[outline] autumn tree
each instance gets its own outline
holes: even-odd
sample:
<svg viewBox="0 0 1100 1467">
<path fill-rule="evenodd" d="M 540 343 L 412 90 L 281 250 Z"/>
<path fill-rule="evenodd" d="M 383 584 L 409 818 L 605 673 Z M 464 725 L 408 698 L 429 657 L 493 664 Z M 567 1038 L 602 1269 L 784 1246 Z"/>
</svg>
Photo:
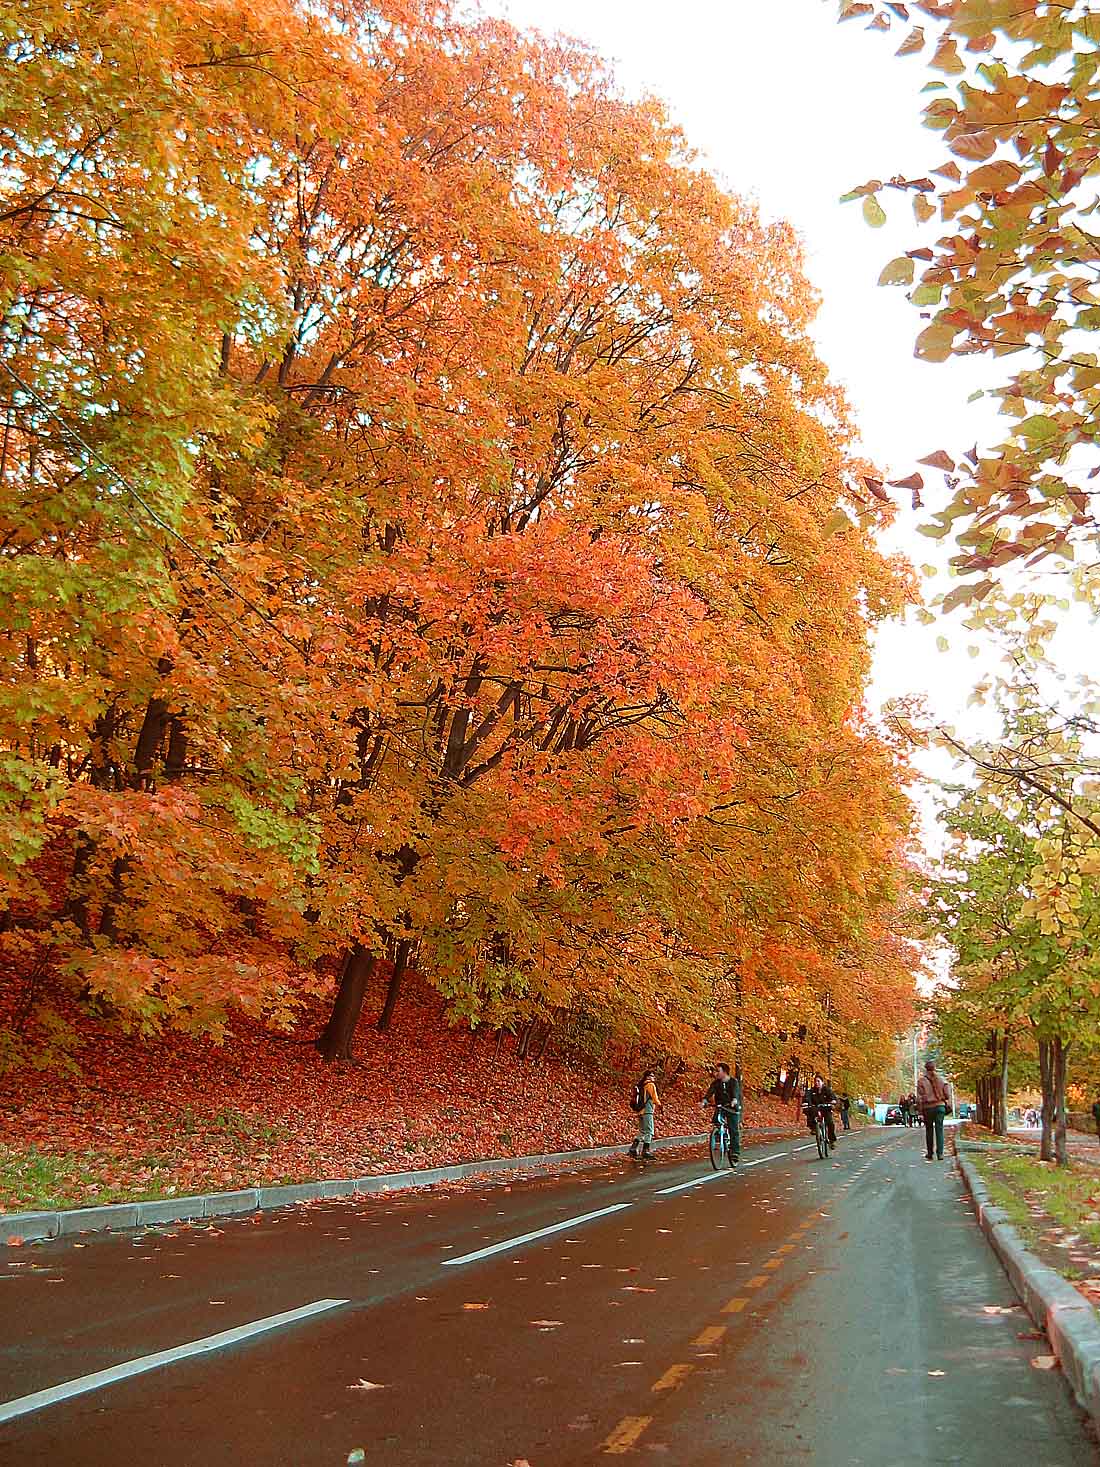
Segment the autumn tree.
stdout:
<svg viewBox="0 0 1100 1467">
<path fill-rule="evenodd" d="M 929 226 L 909 252 L 884 267 L 883 283 L 908 287 L 926 322 L 917 338 L 917 356 L 934 363 L 955 356 L 987 356 L 1004 375 L 988 391 L 1007 420 L 1005 440 L 990 453 L 936 450 L 924 462 L 946 471 L 950 498 L 925 533 L 953 537 L 958 551 L 951 563 L 966 582 L 947 597 L 954 605 L 988 596 L 1005 567 L 1085 554 L 1077 589 L 1093 605 L 1097 526 L 1091 486 L 1100 385 L 1100 362 L 1090 340 L 1100 323 L 1095 271 L 1094 186 L 1100 167 L 1094 116 L 1100 18 L 1089 4 L 1049 4 L 1044 0 L 945 0 L 919 4 L 841 3 L 841 18 L 865 20 L 902 41 L 897 53 L 920 59 L 930 68 L 924 123 L 944 136 L 944 163 L 926 176 L 870 180 L 853 191 L 872 225 L 886 218 L 882 202 L 898 192 L 910 200 L 917 224 Z"/>
<path fill-rule="evenodd" d="M 870 628 L 909 594 L 905 569 L 883 559 L 873 539 L 884 509 L 863 491 L 846 406 L 815 355 L 796 240 L 717 187 L 655 104 L 624 102 L 591 52 L 413 4 L 334 3 L 106 11 L 93 6 L 10 7 L 6 24 L 20 85 L 4 103 L 4 369 L 8 374 L 4 574 L 24 594 L 3 629 L 8 704 L 0 728 L 12 821 L 3 940 L 23 971 L 71 977 L 88 996 L 138 1020 L 222 1031 L 233 1006 L 285 1025 L 310 994 L 337 989 L 321 1052 L 346 1057 L 369 985 L 385 975 L 384 1027 L 413 962 L 469 1021 L 543 1023 L 580 1009 L 683 1055 L 729 1039 L 728 974 L 755 1002 L 806 1010 L 818 1040 L 871 1054 L 905 1007 L 914 958 L 903 931 L 907 812 L 898 750 L 863 710 Z"/>
<path fill-rule="evenodd" d="M 1065 1097 L 1070 1049 L 1089 1053 L 1095 1046 L 1099 978 L 1095 954 L 1100 920 L 1094 877 L 1100 866 L 1100 845 L 1062 805 L 1033 789 L 1021 789 L 1014 777 L 980 772 L 976 785 L 956 787 L 940 815 L 953 841 L 941 860 L 929 911 L 953 954 L 957 987 L 946 996 L 939 1034 L 952 1055 L 975 1070 L 975 1031 L 986 1033 L 989 1055 L 976 1077 L 996 1080 L 995 1112 L 1004 1112 L 1011 1041 L 1022 1022 L 1031 1028 L 1036 1045 L 1043 1098 L 1041 1156 L 1065 1164 Z M 1004 708 L 1004 729 L 997 748 L 1021 745 L 1034 755 L 1042 735 L 1041 715 L 1020 705 Z M 1092 806 L 1088 796 L 1077 791 L 1075 800 Z"/>
</svg>

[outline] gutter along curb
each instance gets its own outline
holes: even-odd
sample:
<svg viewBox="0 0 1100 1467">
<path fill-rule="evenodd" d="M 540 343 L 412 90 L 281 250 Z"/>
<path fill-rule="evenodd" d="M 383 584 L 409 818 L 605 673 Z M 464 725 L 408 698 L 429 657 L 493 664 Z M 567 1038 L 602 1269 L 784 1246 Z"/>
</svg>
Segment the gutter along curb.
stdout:
<svg viewBox="0 0 1100 1467">
<path fill-rule="evenodd" d="M 625 1154 L 625 1144 L 548 1154 L 481 1160 L 424 1170 L 376 1174 L 355 1178 L 249 1188 L 239 1191 L 206 1193 L 175 1198 L 48 1211 L 0 1213 L 0 1240 L 14 1237 L 24 1241 L 36 1241 L 92 1231 L 121 1230 L 241 1214 L 327 1198 L 384 1193 L 420 1188 L 494 1172 L 538 1173 L 581 1161 L 597 1160 Z M 658 1138 L 653 1145 L 660 1149 L 706 1143 L 709 1132 L 695 1135 Z M 796 1129 L 792 1128 L 747 1128 L 743 1135 L 769 1136 Z"/>
<path fill-rule="evenodd" d="M 1079 1403 L 1100 1429 L 1100 1324 L 1095 1309 L 1071 1284 L 1028 1249 L 1004 1209 L 992 1203 L 989 1191 L 973 1163 L 964 1154 L 965 1143 L 957 1143 L 956 1152 L 960 1170 L 971 1194 L 980 1225 L 1032 1320 L 1045 1332 Z"/>
</svg>

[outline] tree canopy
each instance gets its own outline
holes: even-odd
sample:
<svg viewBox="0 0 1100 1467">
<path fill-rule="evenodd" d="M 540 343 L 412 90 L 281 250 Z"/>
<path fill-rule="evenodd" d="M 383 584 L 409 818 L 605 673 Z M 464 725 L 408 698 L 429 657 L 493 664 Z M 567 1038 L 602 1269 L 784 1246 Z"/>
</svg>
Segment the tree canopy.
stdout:
<svg viewBox="0 0 1100 1467">
<path fill-rule="evenodd" d="M 0 100 L 0 363 L 5 418 L 0 463 L 0 790 L 8 838 L 0 852 L 3 957 L 22 978 L 10 1020 L 27 1037 L 74 994 L 151 1029 L 170 1023 L 218 1034 L 236 1007 L 286 1026 L 309 998 L 337 993 L 323 1050 L 347 1055 L 368 976 L 384 966 L 393 1004 L 410 965 L 440 986 L 461 1019 L 497 1024 L 582 1010 L 669 1053 L 702 1056 L 745 1019 L 746 1057 L 762 1069 L 796 1021 L 870 1068 L 906 1021 L 916 959 L 909 917 L 904 757 L 864 709 L 871 629 L 910 597 L 908 570 L 880 553 L 847 410 L 808 334 L 814 306 L 792 233 L 720 189 L 655 103 L 625 101 L 588 50 L 403 0 L 98 6 L 52 0 L 2 11 L 11 85 Z"/>
</svg>

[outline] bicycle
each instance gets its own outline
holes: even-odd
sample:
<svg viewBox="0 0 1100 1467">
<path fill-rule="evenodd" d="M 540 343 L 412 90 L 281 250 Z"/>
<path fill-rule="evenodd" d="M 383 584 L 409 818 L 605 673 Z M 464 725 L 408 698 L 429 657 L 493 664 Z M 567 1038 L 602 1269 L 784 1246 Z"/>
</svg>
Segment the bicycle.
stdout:
<svg viewBox="0 0 1100 1467">
<path fill-rule="evenodd" d="M 826 1121 L 824 1111 L 821 1107 L 814 1107 L 813 1128 L 819 1156 L 822 1160 L 827 1159 L 831 1144 Z"/>
<path fill-rule="evenodd" d="M 720 1107 L 717 1110 L 717 1118 L 712 1128 L 709 1139 L 709 1152 L 712 1168 L 717 1172 L 720 1168 L 724 1159 L 731 1168 L 736 1166 L 739 1156 L 732 1151 L 729 1122 L 724 1108 Z"/>
</svg>

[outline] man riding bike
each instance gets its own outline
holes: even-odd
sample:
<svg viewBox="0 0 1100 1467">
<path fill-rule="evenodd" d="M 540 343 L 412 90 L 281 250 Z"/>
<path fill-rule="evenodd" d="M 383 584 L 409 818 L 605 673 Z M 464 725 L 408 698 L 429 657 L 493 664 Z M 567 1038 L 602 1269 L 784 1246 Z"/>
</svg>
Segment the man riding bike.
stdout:
<svg viewBox="0 0 1100 1467">
<path fill-rule="evenodd" d="M 836 1147 L 836 1135 L 833 1117 L 833 1107 L 836 1102 L 836 1096 L 829 1085 L 820 1076 L 816 1076 L 813 1085 L 804 1092 L 803 1106 L 810 1132 L 814 1132 L 816 1112 L 820 1111 L 824 1118 L 829 1144 Z"/>
<path fill-rule="evenodd" d="M 725 1117 L 729 1138 L 729 1153 L 732 1161 L 740 1160 L 740 1123 L 741 1095 L 740 1082 L 732 1077 L 729 1065 L 720 1061 L 714 1068 L 714 1079 L 701 1101 L 702 1106 L 713 1104 L 712 1126 L 717 1126 L 720 1115 Z"/>
</svg>

